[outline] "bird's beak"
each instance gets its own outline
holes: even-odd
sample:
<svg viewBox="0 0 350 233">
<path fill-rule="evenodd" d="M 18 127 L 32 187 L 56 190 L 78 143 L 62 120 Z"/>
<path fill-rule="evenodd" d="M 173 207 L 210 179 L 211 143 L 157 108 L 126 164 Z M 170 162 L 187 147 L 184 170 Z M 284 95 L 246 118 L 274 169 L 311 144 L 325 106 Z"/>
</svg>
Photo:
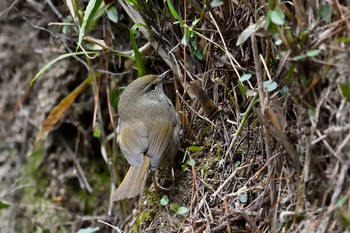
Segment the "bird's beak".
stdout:
<svg viewBox="0 0 350 233">
<path fill-rule="evenodd" d="M 162 81 L 165 77 L 171 70 L 170 68 L 169 70 L 168 70 L 164 72 L 160 75 L 160 80 Z"/>
</svg>

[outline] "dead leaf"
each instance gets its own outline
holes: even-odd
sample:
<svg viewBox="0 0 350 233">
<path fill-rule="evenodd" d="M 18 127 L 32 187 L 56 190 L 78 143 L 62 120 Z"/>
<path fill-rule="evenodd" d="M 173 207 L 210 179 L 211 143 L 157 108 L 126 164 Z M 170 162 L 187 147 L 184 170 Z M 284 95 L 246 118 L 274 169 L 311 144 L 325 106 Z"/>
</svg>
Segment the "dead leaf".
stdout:
<svg viewBox="0 0 350 233">
<path fill-rule="evenodd" d="M 200 80 L 197 80 L 190 82 L 191 89 L 193 90 L 203 110 L 207 117 L 212 116 L 210 117 L 214 116 L 219 109 L 218 107 L 211 99 L 202 88 L 201 86 L 201 82 Z"/>
<path fill-rule="evenodd" d="M 86 79 L 77 87 L 54 108 L 47 117 L 44 121 L 42 126 L 39 132 L 36 137 L 34 144 L 34 146 L 35 146 L 43 140 L 57 123 L 62 117 L 73 103 L 75 99 L 85 88 L 92 80 L 93 75 L 91 75 Z"/>
</svg>

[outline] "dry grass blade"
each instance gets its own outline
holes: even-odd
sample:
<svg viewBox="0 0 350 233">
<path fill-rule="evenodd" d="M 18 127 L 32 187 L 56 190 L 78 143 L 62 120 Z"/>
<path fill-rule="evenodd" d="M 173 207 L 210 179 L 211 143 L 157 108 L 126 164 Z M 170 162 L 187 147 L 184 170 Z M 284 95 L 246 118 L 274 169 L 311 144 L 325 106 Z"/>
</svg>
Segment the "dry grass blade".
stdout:
<svg viewBox="0 0 350 233">
<path fill-rule="evenodd" d="M 202 108 L 207 117 L 211 118 L 212 117 L 216 114 L 218 110 L 218 106 L 211 100 L 202 88 L 201 86 L 201 82 L 200 80 L 196 80 L 191 82 L 190 83 L 191 87 L 194 91 L 197 98 L 197 99 L 201 105 Z"/>
</svg>

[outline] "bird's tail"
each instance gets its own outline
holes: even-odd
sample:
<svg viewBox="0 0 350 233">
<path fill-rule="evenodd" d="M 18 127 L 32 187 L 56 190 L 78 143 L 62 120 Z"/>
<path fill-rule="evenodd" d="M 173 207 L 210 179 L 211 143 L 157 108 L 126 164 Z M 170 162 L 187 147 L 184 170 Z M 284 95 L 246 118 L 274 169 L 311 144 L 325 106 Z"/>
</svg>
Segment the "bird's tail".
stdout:
<svg viewBox="0 0 350 233">
<path fill-rule="evenodd" d="M 119 186 L 114 192 L 112 198 L 113 201 L 116 201 L 121 200 L 127 198 L 131 198 L 135 197 L 143 192 L 145 186 L 147 174 L 148 169 L 150 165 L 150 160 L 148 156 L 144 156 L 144 163 L 139 167 L 130 167 L 122 182 Z"/>
</svg>

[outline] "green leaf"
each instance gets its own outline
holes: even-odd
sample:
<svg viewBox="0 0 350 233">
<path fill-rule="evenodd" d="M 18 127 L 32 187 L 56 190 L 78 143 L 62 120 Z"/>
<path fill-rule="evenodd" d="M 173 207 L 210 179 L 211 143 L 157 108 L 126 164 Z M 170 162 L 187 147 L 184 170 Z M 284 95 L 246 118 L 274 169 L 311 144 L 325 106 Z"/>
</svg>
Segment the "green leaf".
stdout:
<svg viewBox="0 0 350 233">
<path fill-rule="evenodd" d="M 306 55 L 309 57 L 314 57 L 320 54 L 321 50 L 319 49 L 314 49 L 316 50 L 311 50 L 306 52 Z"/>
<path fill-rule="evenodd" d="M 135 35 L 138 28 L 142 26 L 147 28 L 145 25 L 141 24 L 134 24 L 130 30 L 130 39 L 132 48 L 133 48 L 135 60 L 136 66 L 138 70 L 138 77 L 141 77 L 145 75 L 146 74 L 145 69 L 140 52 L 139 51 L 135 38 Z"/>
<path fill-rule="evenodd" d="M 168 197 L 166 196 L 168 195 L 163 195 L 163 196 L 160 201 L 160 203 L 163 207 L 164 206 L 168 205 L 169 201 Z"/>
<path fill-rule="evenodd" d="M 0 201 L 0 211 L 2 209 L 6 209 L 10 207 L 10 205 L 2 201 Z"/>
<path fill-rule="evenodd" d="M 112 89 L 110 92 L 110 100 L 111 104 L 116 111 L 117 109 L 117 108 L 119 101 L 119 92 L 116 92 L 118 91 Z"/>
<path fill-rule="evenodd" d="M 188 208 L 184 207 L 179 207 L 176 212 L 177 215 L 183 215 L 187 213 L 188 212 Z"/>
<path fill-rule="evenodd" d="M 202 148 L 198 146 L 191 146 L 187 148 L 187 150 L 192 152 L 195 151 L 202 151 Z"/>
<path fill-rule="evenodd" d="M 79 52 L 69 53 L 61 55 L 48 63 L 43 67 L 39 70 L 39 71 L 30 82 L 30 86 L 32 86 L 36 80 L 36 79 L 40 77 L 40 75 L 48 69 L 55 63 L 63 59 L 68 57 L 81 55 L 92 54 L 98 54 L 100 53 L 93 51 L 94 52 L 89 51 L 91 52 Z"/>
<path fill-rule="evenodd" d="M 190 166 L 194 166 L 195 164 L 195 160 L 193 159 L 189 159 L 191 160 L 187 160 L 186 164 Z"/>
<path fill-rule="evenodd" d="M 98 8 L 96 10 L 91 16 L 89 19 L 89 23 L 87 28 L 94 28 L 96 24 L 96 22 L 94 22 L 105 14 L 108 8 L 108 5 L 105 5 L 103 1 Z"/>
<path fill-rule="evenodd" d="M 43 228 L 39 226 L 35 226 L 35 230 L 32 232 L 37 233 L 46 233 L 49 231 L 47 229 L 43 229 Z"/>
<path fill-rule="evenodd" d="M 349 229 L 350 227 L 350 217 L 348 213 L 346 212 L 348 211 L 344 211 L 344 208 L 340 208 L 342 209 L 338 209 L 340 210 L 336 212 L 338 212 L 336 216 L 337 216 L 338 220 L 339 219 L 341 220 L 339 221 L 345 229 Z"/>
<path fill-rule="evenodd" d="M 268 11 L 266 15 L 266 18 L 264 24 L 264 28 L 266 31 L 269 27 L 271 23 L 271 11 Z"/>
<path fill-rule="evenodd" d="M 251 35 L 257 31 L 257 29 L 256 24 L 251 24 L 253 25 L 250 25 L 244 30 L 243 31 L 239 36 L 236 43 L 236 46 L 238 46 L 244 43 Z"/>
<path fill-rule="evenodd" d="M 306 58 L 308 56 L 305 54 L 302 54 L 298 55 L 292 58 L 293 61 L 298 61 Z"/>
<path fill-rule="evenodd" d="M 194 39 L 191 40 L 192 52 L 193 53 L 195 53 L 196 49 L 197 51 L 199 47 L 198 48 L 198 44 L 197 37 L 191 37 Z"/>
<path fill-rule="evenodd" d="M 343 42 L 347 44 L 350 44 L 350 37 L 340 37 L 336 39 L 338 42 Z"/>
<path fill-rule="evenodd" d="M 184 21 L 182 19 L 175 9 L 174 8 L 170 0 L 166 0 L 167 4 L 171 14 L 172 14 L 173 17 L 179 21 L 181 27 L 184 27 L 185 25 Z"/>
<path fill-rule="evenodd" d="M 247 192 L 242 193 L 239 197 L 239 201 L 242 203 L 246 203 L 248 200 L 248 196 Z"/>
<path fill-rule="evenodd" d="M 288 87 L 287 86 L 283 86 L 280 91 L 281 95 L 284 97 L 286 97 L 289 91 Z"/>
<path fill-rule="evenodd" d="M 101 136 L 100 125 L 97 123 L 96 122 L 95 128 L 93 132 L 93 137 L 98 138 Z"/>
<path fill-rule="evenodd" d="M 192 29 L 195 28 L 195 27 L 198 23 L 200 20 L 200 18 L 196 19 L 192 22 L 191 27 Z"/>
<path fill-rule="evenodd" d="M 185 28 L 185 32 L 181 41 L 181 43 L 185 45 L 186 46 L 187 46 L 189 41 L 191 37 L 191 33 L 189 28 Z"/>
<path fill-rule="evenodd" d="M 238 79 L 242 82 L 249 80 L 252 76 L 252 74 L 244 74 Z"/>
<path fill-rule="evenodd" d="M 294 44 L 302 45 L 306 45 L 310 38 L 310 32 L 306 31 L 305 31 L 303 32 L 302 32 L 297 35 L 291 39 L 291 42 Z"/>
<path fill-rule="evenodd" d="M 274 81 L 270 80 L 265 81 L 264 82 L 263 81 L 264 87 L 268 92 L 272 92 L 273 91 L 277 88 L 278 84 Z"/>
<path fill-rule="evenodd" d="M 312 107 L 313 108 L 309 108 L 307 112 L 309 117 L 315 117 L 316 115 L 316 109 Z"/>
<path fill-rule="evenodd" d="M 239 167 L 241 163 L 240 161 L 236 161 L 234 165 L 235 168 Z"/>
<path fill-rule="evenodd" d="M 246 96 L 248 97 L 252 97 L 256 95 L 257 93 L 257 92 L 250 89 L 247 89 L 245 93 Z"/>
<path fill-rule="evenodd" d="M 176 203 L 171 203 L 170 205 L 170 209 L 174 211 L 175 213 L 180 207 L 180 205 Z"/>
<path fill-rule="evenodd" d="M 285 78 L 287 84 L 289 84 L 294 76 L 295 72 L 295 67 L 297 66 L 293 63 L 291 63 L 289 68 L 287 72 L 287 74 Z"/>
<path fill-rule="evenodd" d="M 314 57 L 320 54 L 321 50 L 319 49 L 314 49 L 316 50 L 312 50 L 305 52 L 307 53 L 303 53 L 292 58 L 293 61 L 297 61 L 302 60 L 308 57 Z"/>
<path fill-rule="evenodd" d="M 97 10 L 102 2 L 102 0 L 90 0 L 86 8 L 84 15 L 83 22 L 80 28 L 79 33 L 79 38 L 77 47 L 76 51 L 78 50 L 82 42 L 85 32 L 87 26 L 94 14 Z"/>
<path fill-rule="evenodd" d="M 268 28 L 269 32 L 273 35 L 277 33 L 278 33 L 278 28 L 276 24 L 272 23 L 271 23 Z"/>
<path fill-rule="evenodd" d="M 65 1 L 68 8 L 70 12 L 72 18 L 76 21 L 78 21 L 76 14 L 77 10 L 76 5 L 75 6 L 72 0 L 67 0 Z"/>
<path fill-rule="evenodd" d="M 134 6 L 137 10 L 138 11 L 140 12 L 141 10 L 141 8 L 137 0 L 126 0 L 126 2 L 127 2 Z"/>
<path fill-rule="evenodd" d="M 239 80 L 238 85 L 239 90 L 241 95 L 244 96 L 245 96 L 249 88 L 246 86 Z"/>
<path fill-rule="evenodd" d="M 214 7 L 218 7 L 222 5 L 223 5 L 223 1 L 221 0 L 212 0 L 210 4 L 212 6 L 210 7 L 216 8 Z"/>
<path fill-rule="evenodd" d="M 203 60 L 204 57 L 203 52 L 199 47 L 198 49 L 197 49 L 193 51 L 192 52 L 197 59 L 199 60 Z"/>
<path fill-rule="evenodd" d="M 71 27 L 70 25 L 64 25 L 62 29 L 63 34 L 68 35 L 71 30 L 70 31 Z M 69 15 L 64 19 L 64 23 L 68 23 L 67 24 L 72 22 L 73 21 L 73 17 L 70 15 Z"/>
<path fill-rule="evenodd" d="M 331 9 L 328 3 L 324 3 L 326 4 L 322 4 L 319 6 L 318 13 L 319 15 L 323 21 L 328 23 L 330 21 L 331 17 Z"/>
<path fill-rule="evenodd" d="M 278 39 L 275 41 L 275 45 L 279 46 L 280 45 L 284 42 L 280 39 Z"/>
<path fill-rule="evenodd" d="M 303 74 L 301 74 L 299 78 L 301 83 L 304 88 L 305 88 L 309 85 L 310 81 L 309 77 Z"/>
<path fill-rule="evenodd" d="M 340 86 L 341 87 L 341 91 L 344 98 L 349 102 L 350 102 L 350 83 L 345 83 Z"/>
<path fill-rule="evenodd" d="M 343 207 L 345 205 L 346 201 L 347 198 L 343 197 L 342 197 L 338 199 L 336 203 L 336 207 L 341 208 L 339 207 Z"/>
<path fill-rule="evenodd" d="M 76 232 L 79 233 L 93 233 L 98 231 L 101 229 L 99 227 L 91 228 L 93 227 L 89 227 L 87 228 L 83 228 Z"/>
<path fill-rule="evenodd" d="M 195 35 L 195 34 L 191 32 L 191 35 L 192 39 L 190 44 L 191 52 L 198 60 L 202 60 L 204 57 L 203 52 L 201 48 L 199 46 L 198 40 L 196 36 L 192 36 L 194 35 Z"/>
<path fill-rule="evenodd" d="M 272 11 L 271 12 L 271 21 L 277 25 L 284 25 L 285 21 L 285 15 L 282 9 L 278 7 L 277 7 Z"/>
<path fill-rule="evenodd" d="M 110 7 L 107 11 L 107 15 L 108 19 L 109 19 L 113 22 L 116 23 L 119 21 L 119 15 L 117 11 L 116 7 L 112 7 L 114 6 Z"/>
</svg>

